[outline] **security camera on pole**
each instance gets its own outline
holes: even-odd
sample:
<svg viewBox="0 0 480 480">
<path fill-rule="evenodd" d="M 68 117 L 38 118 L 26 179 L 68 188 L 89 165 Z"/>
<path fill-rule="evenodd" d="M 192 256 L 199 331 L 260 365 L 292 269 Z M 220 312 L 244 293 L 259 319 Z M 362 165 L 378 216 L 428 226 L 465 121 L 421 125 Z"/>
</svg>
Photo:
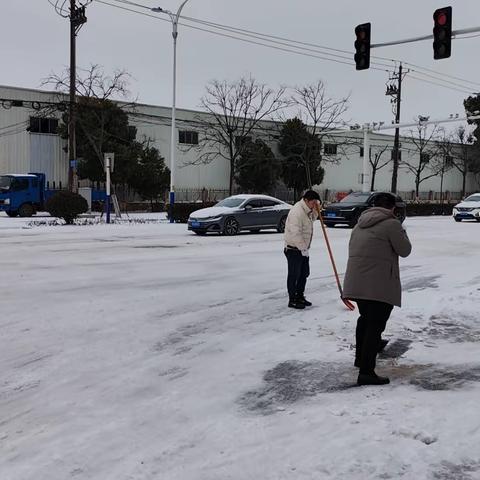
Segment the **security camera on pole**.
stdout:
<svg viewBox="0 0 480 480">
<path fill-rule="evenodd" d="M 111 174 L 114 169 L 114 153 L 104 153 L 104 167 L 106 174 L 106 223 L 109 224 L 110 222 L 110 212 L 111 190 L 110 186 L 111 180 Z"/>
</svg>

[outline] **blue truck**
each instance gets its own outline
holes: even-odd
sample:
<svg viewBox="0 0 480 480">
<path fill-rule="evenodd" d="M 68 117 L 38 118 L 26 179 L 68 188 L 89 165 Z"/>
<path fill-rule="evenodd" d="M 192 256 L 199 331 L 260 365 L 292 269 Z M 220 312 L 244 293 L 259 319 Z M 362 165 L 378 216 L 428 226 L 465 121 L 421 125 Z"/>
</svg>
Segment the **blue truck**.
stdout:
<svg viewBox="0 0 480 480">
<path fill-rule="evenodd" d="M 47 189 L 46 178 L 45 174 L 41 173 L 29 173 L 27 174 L 6 174 L 0 176 L 0 212 L 4 212 L 11 217 L 30 217 L 37 212 L 45 209 L 45 202 L 59 190 Z M 101 202 L 105 200 L 105 191 L 100 190 L 92 191 L 92 201 Z"/>
</svg>

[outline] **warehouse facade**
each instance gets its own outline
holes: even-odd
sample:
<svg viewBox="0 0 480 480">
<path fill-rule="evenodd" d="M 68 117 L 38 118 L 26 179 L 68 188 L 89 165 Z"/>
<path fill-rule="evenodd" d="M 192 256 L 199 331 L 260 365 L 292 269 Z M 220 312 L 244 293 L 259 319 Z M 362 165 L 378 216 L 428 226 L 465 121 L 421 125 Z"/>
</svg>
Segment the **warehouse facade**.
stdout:
<svg viewBox="0 0 480 480">
<path fill-rule="evenodd" d="M 39 111 L 44 104 L 68 104 L 68 98 L 55 92 L 4 86 L 0 86 L 0 174 L 11 173 L 44 172 L 51 187 L 67 186 L 68 168 L 67 142 L 58 135 L 57 130 L 61 114 L 60 110 L 53 108 L 47 116 Z M 178 199 L 197 199 L 200 195 L 219 198 L 228 194 L 229 174 L 229 163 L 220 155 L 208 164 L 195 164 L 200 155 L 198 117 L 207 113 L 177 108 L 176 190 Z M 326 198 L 331 198 L 337 193 L 361 189 L 363 166 L 363 132 L 356 130 L 335 131 L 323 139 L 322 152 L 325 175 L 323 183 L 315 188 Z M 142 140 L 149 139 L 169 164 L 170 155 L 170 107 L 136 104 L 129 116 L 131 125 L 137 127 L 137 139 Z M 423 181 L 420 186 L 420 199 L 438 199 L 440 191 L 448 192 L 448 199 L 459 200 L 462 184 L 462 174 L 454 167 L 446 169 L 443 179 L 436 175 Z M 371 159 L 380 156 L 380 164 L 387 164 L 376 173 L 375 190 L 389 190 L 392 170 L 393 135 L 373 133 L 371 137 Z M 401 141 L 401 165 L 398 176 L 398 192 L 406 198 L 413 199 L 415 187 L 414 174 L 406 167 L 406 163 L 415 163 L 419 154 L 411 140 L 405 137 Z M 480 191 L 477 179 L 473 174 L 468 174 L 466 192 Z M 278 147 L 274 134 L 265 139 L 277 155 Z M 278 130 L 279 124 L 274 122 L 263 122 L 264 130 Z M 428 169 L 423 175 L 428 176 Z"/>
</svg>

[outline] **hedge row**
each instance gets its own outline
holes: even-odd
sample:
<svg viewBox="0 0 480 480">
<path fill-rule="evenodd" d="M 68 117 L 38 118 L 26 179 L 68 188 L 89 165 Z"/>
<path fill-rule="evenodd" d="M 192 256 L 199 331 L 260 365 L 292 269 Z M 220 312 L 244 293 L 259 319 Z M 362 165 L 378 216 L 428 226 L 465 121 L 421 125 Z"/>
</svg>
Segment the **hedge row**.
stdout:
<svg viewBox="0 0 480 480">
<path fill-rule="evenodd" d="M 197 210 L 214 206 L 218 202 L 206 202 L 202 203 L 174 203 L 174 223 L 187 223 L 189 215 Z M 167 214 L 168 219 L 170 220 L 169 204 L 168 203 L 165 207 Z"/>
<path fill-rule="evenodd" d="M 444 215 L 452 215 L 453 211 L 454 204 L 443 204 L 421 203 L 411 203 L 406 205 L 406 211 L 407 217 L 416 216 Z"/>
</svg>

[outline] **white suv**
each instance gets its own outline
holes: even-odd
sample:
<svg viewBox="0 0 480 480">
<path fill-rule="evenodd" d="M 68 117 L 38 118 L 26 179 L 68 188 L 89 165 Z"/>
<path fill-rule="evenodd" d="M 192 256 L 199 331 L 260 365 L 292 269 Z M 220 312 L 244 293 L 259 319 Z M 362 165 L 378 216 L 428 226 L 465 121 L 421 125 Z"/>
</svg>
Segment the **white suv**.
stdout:
<svg viewBox="0 0 480 480">
<path fill-rule="evenodd" d="M 455 221 L 459 222 L 465 219 L 474 219 L 478 222 L 480 222 L 480 193 L 476 193 L 471 195 L 458 204 L 453 208 L 453 216 Z"/>
</svg>

